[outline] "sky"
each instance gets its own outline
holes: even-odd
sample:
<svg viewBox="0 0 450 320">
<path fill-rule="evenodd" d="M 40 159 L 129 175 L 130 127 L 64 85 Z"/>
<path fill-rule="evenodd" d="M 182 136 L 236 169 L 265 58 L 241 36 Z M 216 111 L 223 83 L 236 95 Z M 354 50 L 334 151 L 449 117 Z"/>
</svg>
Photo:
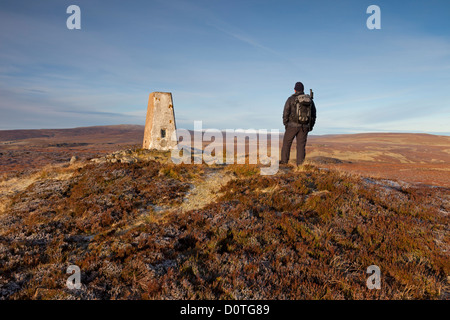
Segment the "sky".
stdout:
<svg viewBox="0 0 450 320">
<path fill-rule="evenodd" d="M 0 130 L 17 129 L 61 128 L 121 124 L 144 124 L 149 93 L 157 91 L 172 92 L 177 128 L 193 129 L 194 121 L 203 120 L 203 128 L 230 129 L 283 129 L 282 114 L 285 101 L 290 96 L 297 81 L 303 82 L 306 90 L 313 89 L 318 118 L 313 134 L 361 133 L 366 132 L 411 132 L 450 135 L 450 4 L 449 0 L 411 1 L 348 0 L 332 1 L 286 1 L 210 0 L 188 1 L 175 0 L 147 1 L 50 0 L 42 1 L 0 0 Z M 70 15 L 66 11 L 69 5 L 78 5 L 81 10 L 81 29 L 69 30 L 65 24 Z M 370 30 L 365 23 L 371 15 L 366 12 L 370 5 L 380 6 L 381 29 Z"/>
</svg>

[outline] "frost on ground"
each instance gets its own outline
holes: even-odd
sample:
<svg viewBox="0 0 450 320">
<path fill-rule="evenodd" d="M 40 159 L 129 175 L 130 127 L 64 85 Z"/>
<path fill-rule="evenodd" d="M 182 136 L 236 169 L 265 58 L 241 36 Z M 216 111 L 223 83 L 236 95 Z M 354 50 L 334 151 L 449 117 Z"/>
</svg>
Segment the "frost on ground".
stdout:
<svg viewBox="0 0 450 320">
<path fill-rule="evenodd" d="M 140 149 L 105 156 L 103 161 L 75 161 L 71 164 L 48 167 L 32 174 L 7 178 L 0 182 L 0 193 L 3 210 L 0 214 L 0 299 L 374 299 L 449 299 L 450 250 L 449 227 L 449 189 L 421 186 L 397 181 L 356 176 L 333 170 L 321 170 L 313 163 L 296 169 L 285 168 L 273 176 L 261 176 L 257 165 L 208 166 L 204 165 L 173 165 L 165 153 L 155 154 Z M 366 268 L 374 264 L 380 267 L 382 274 L 382 290 L 368 290 L 366 286 Z M 67 267 L 74 264 L 80 267 L 82 286 L 78 291 L 66 288 Z"/>
</svg>

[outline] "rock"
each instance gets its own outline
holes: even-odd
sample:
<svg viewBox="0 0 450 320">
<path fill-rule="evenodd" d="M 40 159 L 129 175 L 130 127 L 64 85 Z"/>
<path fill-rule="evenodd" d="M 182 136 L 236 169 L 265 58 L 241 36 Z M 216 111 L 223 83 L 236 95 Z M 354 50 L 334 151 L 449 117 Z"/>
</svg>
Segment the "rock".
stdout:
<svg viewBox="0 0 450 320">
<path fill-rule="evenodd" d="M 132 154 L 131 150 L 124 150 L 120 152 L 119 154 L 120 156 L 124 156 L 131 155 Z"/>
<path fill-rule="evenodd" d="M 137 162 L 137 159 L 136 159 L 132 157 L 124 157 L 120 159 L 121 163 L 133 163 Z"/>
<path fill-rule="evenodd" d="M 107 161 L 105 158 L 95 158 L 91 159 L 92 162 L 97 163 L 99 164 L 104 163 Z"/>
<path fill-rule="evenodd" d="M 80 160 L 79 157 L 74 155 L 75 156 L 72 156 L 70 160 L 70 164 L 72 164 Z"/>
</svg>

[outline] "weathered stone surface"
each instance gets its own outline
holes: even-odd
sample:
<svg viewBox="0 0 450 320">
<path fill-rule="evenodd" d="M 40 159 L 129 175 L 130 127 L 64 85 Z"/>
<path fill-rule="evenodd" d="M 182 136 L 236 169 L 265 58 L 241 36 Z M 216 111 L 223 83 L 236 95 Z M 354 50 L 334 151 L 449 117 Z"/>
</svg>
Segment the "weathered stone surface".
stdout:
<svg viewBox="0 0 450 320">
<path fill-rule="evenodd" d="M 78 157 L 74 155 L 75 156 L 72 156 L 70 160 L 70 164 L 72 164 L 78 161 L 79 159 L 79 157 Z"/>
<path fill-rule="evenodd" d="M 133 163 L 137 162 L 137 159 L 136 159 L 132 157 L 122 157 L 120 160 L 121 163 Z"/>
<path fill-rule="evenodd" d="M 97 164 L 114 163 L 124 163 L 129 164 L 136 163 L 144 161 L 156 161 L 164 163 L 171 162 L 171 156 L 170 151 L 164 151 L 140 149 L 138 150 L 127 149 L 125 150 L 120 150 L 103 156 L 98 158 L 92 158 L 90 161 Z"/>
<path fill-rule="evenodd" d="M 143 149 L 170 150 L 177 146 L 177 141 L 172 141 L 171 137 L 176 130 L 174 111 L 172 97 L 171 93 L 165 92 L 152 92 L 149 97 L 145 129 L 144 134 Z"/>
<path fill-rule="evenodd" d="M 105 158 L 95 158 L 91 159 L 91 163 L 92 162 L 100 164 L 104 163 L 108 160 Z"/>
</svg>

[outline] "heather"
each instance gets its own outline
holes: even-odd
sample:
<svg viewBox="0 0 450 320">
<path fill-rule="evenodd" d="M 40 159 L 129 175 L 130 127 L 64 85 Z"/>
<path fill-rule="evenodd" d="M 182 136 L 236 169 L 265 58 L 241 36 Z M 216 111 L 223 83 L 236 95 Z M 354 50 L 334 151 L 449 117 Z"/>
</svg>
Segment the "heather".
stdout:
<svg viewBox="0 0 450 320">
<path fill-rule="evenodd" d="M 449 189 L 424 186 L 359 176 L 322 168 L 317 164 L 311 163 L 298 169 L 282 169 L 274 176 L 261 176 L 257 165 L 208 166 L 204 165 L 175 165 L 163 157 L 129 163 L 106 162 L 47 169 L 25 189 L 13 195 L 0 216 L 0 299 L 449 299 Z M 71 290 L 65 287 L 67 267 L 74 264 L 81 268 L 82 289 Z M 381 268 L 381 290 L 369 290 L 366 286 L 366 268 L 375 264 Z"/>
</svg>

